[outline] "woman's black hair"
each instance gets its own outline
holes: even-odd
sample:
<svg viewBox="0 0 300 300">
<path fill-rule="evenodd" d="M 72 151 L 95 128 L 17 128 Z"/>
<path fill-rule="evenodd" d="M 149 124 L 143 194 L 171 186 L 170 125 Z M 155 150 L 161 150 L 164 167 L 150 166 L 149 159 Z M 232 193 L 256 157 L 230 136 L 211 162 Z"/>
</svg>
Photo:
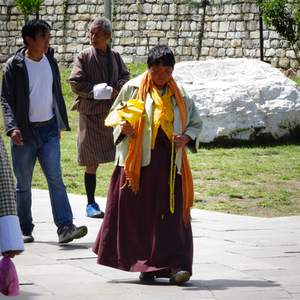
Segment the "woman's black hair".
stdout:
<svg viewBox="0 0 300 300">
<path fill-rule="evenodd" d="M 165 45 L 158 45 L 160 46 L 155 46 L 155 47 L 151 49 L 148 55 L 147 63 L 149 68 L 152 66 L 156 65 L 157 66 L 162 62 L 164 66 L 169 66 L 173 68 L 174 68 L 175 63 L 175 59 L 172 50 Z"/>
<path fill-rule="evenodd" d="M 23 41 L 25 45 L 29 45 L 28 44 L 26 40 L 26 37 L 29 37 L 35 40 L 37 34 L 41 31 L 44 35 L 46 32 L 51 30 L 51 26 L 47 23 L 44 21 L 40 19 L 33 19 L 26 23 L 22 29 L 22 35 Z"/>
</svg>

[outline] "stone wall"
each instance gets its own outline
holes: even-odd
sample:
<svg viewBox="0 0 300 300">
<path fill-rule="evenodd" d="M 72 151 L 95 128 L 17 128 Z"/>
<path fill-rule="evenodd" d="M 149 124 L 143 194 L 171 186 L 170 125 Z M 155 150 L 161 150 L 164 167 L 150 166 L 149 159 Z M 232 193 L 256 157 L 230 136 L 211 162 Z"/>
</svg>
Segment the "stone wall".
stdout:
<svg viewBox="0 0 300 300">
<path fill-rule="evenodd" d="M 126 63 L 145 61 L 149 48 L 159 44 L 166 44 L 174 51 L 177 61 L 220 59 L 225 57 L 236 58 L 242 57 L 260 59 L 259 22 L 258 7 L 253 0 L 234 1 L 224 0 L 215 0 L 216 5 L 208 6 L 205 14 L 204 33 L 201 50 L 199 50 L 199 36 L 203 15 L 203 10 L 189 7 L 180 0 L 112 0 L 112 12 L 113 26 L 112 47 L 120 53 Z M 40 18 L 46 21 L 52 26 L 51 37 L 51 46 L 55 48 L 57 58 L 61 67 L 70 67 L 78 52 L 89 46 L 89 39 L 88 26 L 95 17 L 104 15 L 104 0 L 45 0 L 39 13 Z M 0 66 L 22 46 L 21 29 L 24 21 L 13 0 L 0 0 Z M 269 29 L 264 25 L 263 35 L 264 39 L 264 59 L 269 61 L 275 66 L 286 70 L 290 68 L 297 69 L 298 63 L 293 52 L 285 41 L 280 39 L 275 31 Z"/>
</svg>

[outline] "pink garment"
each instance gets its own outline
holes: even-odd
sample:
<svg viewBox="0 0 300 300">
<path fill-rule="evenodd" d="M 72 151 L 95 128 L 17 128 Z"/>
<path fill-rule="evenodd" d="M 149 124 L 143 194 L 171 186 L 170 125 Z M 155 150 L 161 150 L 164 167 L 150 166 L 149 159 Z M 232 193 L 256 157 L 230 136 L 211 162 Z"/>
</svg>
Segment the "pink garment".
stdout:
<svg viewBox="0 0 300 300">
<path fill-rule="evenodd" d="M 9 257 L 3 257 L 1 261 L 0 262 L 0 292 L 3 294 L 7 296 L 15 296 L 20 295 L 19 284 L 17 273 L 14 265 L 12 261 Z"/>
</svg>

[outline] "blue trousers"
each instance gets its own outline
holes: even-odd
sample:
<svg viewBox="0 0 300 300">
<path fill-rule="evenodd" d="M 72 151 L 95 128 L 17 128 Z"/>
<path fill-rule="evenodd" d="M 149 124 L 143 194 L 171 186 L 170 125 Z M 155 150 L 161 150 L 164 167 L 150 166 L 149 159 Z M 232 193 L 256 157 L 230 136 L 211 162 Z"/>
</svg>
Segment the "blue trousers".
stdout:
<svg viewBox="0 0 300 300">
<path fill-rule="evenodd" d="M 62 177 L 60 161 L 60 145 L 58 133 L 58 127 L 56 122 L 51 124 L 37 129 L 31 128 L 32 137 L 28 139 L 23 138 L 23 146 L 16 146 L 11 140 L 11 150 L 14 173 L 16 177 L 17 209 L 21 227 L 23 229 L 33 229 L 34 225 L 31 211 L 32 199 L 31 189 L 33 172 L 37 157 L 47 181 L 51 203 L 53 219 L 59 233 L 62 228 L 73 223 L 73 217 L 71 208 L 65 186 Z"/>
</svg>

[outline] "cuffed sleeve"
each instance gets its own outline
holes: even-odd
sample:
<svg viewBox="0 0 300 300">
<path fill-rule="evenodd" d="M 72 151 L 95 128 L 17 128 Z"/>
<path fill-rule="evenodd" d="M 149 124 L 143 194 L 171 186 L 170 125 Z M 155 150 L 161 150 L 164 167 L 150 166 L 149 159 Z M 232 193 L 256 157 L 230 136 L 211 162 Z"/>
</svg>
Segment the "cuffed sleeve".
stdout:
<svg viewBox="0 0 300 300">
<path fill-rule="evenodd" d="M 1 253 L 13 250 L 18 251 L 24 251 L 24 247 L 20 226 L 19 219 L 18 217 L 13 215 L 8 215 L 10 216 L 5 216 L 0 218 L 0 243 Z"/>
</svg>

